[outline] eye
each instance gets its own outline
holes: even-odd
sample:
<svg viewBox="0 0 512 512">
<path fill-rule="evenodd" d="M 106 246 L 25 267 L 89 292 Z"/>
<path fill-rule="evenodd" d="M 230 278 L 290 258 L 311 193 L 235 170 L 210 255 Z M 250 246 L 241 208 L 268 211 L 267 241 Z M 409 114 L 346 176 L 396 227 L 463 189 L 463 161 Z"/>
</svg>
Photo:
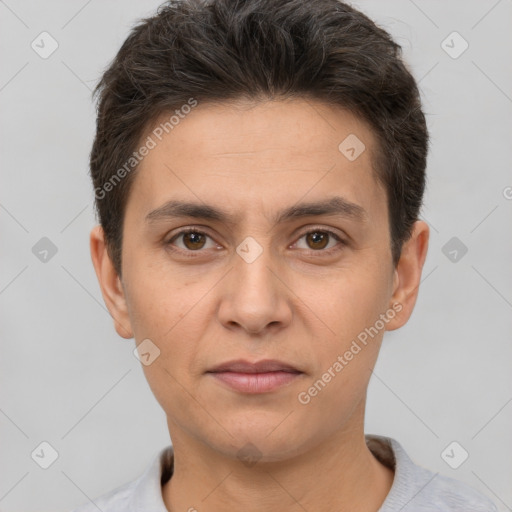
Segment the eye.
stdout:
<svg viewBox="0 0 512 512">
<path fill-rule="evenodd" d="M 302 234 L 296 243 L 291 246 L 305 251 L 312 255 L 329 255 L 343 248 L 347 244 L 342 238 L 331 230 L 320 228 L 314 228 Z M 216 248 L 217 244 L 213 240 L 208 234 L 195 228 L 186 228 L 175 234 L 166 244 L 172 251 L 178 252 L 185 256 L 194 257 L 195 253 L 199 253 L 203 250 Z M 301 241 L 303 238 L 306 246 Z"/>
<path fill-rule="evenodd" d="M 294 244 L 297 248 L 304 249 L 312 254 L 320 252 L 329 254 L 340 249 L 346 244 L 339 235 L 329 230 L 319 228 L 315 228 L 303 234 L 299 239 L 299 241 Z M 300 240 L 304 239 L 306 246 L 304 247 L 300 247 Z"/>
<path fill-rule="evenodd" d="M 212 239 L 205 233 L 193 228 L 189 228 L 184 230 L 183 230 L 173 236 L 167 243 L 167 245 L 171 246 L 175 245 L 178 249 L 178 250 L 196 252 L 200 250 L 215 247 Z M 181 246 L 174 242 L 181 240 Z M 208 246 L 208 239 L 210 242 L 210 246 Z M 170 248 L 174 250 L 174 246 Z"/>
</svg>

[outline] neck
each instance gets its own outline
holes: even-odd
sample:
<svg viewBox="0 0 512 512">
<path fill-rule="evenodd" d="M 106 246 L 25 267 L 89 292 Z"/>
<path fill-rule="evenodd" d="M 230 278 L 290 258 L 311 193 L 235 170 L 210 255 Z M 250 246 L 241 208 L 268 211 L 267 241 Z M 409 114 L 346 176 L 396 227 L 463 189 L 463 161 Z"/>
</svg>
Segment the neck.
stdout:
<svg viewBox="0 0 512 512">
<path fill-rule="evenodd" d="M 248 512 L 281 512 L 303 510 L 313 510 L 317 512 L 346 511 L 377 512 L 389 491 L 393 480 L 393 472 L 376 460 L 366 445 L 361 421 L 361 427 L 340 431 L 308 450 L 288 459 L 275 462 L 258 462 L 253 465 L 245 465 L 235 458 L 224 455 L 175 428 L 170 428 L 174 451 L 174 470 L 172 478 L 164 485 L 162 492 L 165 505 L 170 512 L 184 511 L 213 512 L 223 511 L 230 512 L 241 510 Z"/>
</svg>

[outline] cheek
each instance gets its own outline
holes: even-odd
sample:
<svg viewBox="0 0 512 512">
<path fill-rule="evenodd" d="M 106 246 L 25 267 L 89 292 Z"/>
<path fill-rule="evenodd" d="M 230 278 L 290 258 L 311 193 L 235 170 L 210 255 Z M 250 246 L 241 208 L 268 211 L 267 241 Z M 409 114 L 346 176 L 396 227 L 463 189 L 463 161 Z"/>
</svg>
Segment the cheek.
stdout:
<svg viewBox="0 0 512 512">
<path fill-rule="evenodd" d="M 207 309 L 210 305 L 205 299 L 204 285 L 190 284 L 188 280 L 178 274 L 161 271 L 148 267 L 145 272 L 140 271 L 127 276 L 130 285 L 126 290 L 134 336 L 138 344 L 148 338 L 158 347 L 159 353 L 157 361 L 160 371 L 152 365 L 144 368 L 149 381 L 159 378 L 168 380 L 169 376 L 164 375 L 167 371 L 181 381 L 183 376 L 196 371 L 200 341 L 204 338 L 206 319 L 210 318 L 212 313 Z"/>
<path fill-rule="evenodd" d="M 308 412 L 322 414 L 327 410 L 332 412 L 326 425 L 334 428 L 345 421 L 365 399 L 368 383 L 380 349 L 384 330 L 379 317 L 381 310 L 376 303 L 352 301 L 346 303 L 333 318 L 333 323 L 336 335 L 322 341 L 315 353 L 316 362 L 314 374 L 301 387 L 297 400 Z M 339 306 L 343 306 L 341 300 Z"/>
<path fill-rule="evenodd" d="M 157 267 L 147 261 L 152 261 L 147 258 L 137 257 L 132 253 L 126 260 L 125 289 L 130 317 L 136 340 L 139 341 L 145 338 L 152 338 L 159 339 L 184 317 L 186 310 L 186 304 L 187 290 L 182 281 L 163 269 Z"/>
<path fill-rule="evenodd" d="M 389 298 L 384 273 L 372 271 L 369 267 L 366 272 L 346 272 L 326 289 L 324 294 L 318 294 L 315 298 L 315 304 L 320 305 L 315 311 L 324 324 L 329 326 L 329 334 L 315 350 L 315 356 L 318 362 L 314 377 L 307 383 L 313 386 L 310 393 L 305 389 L 307 393 L 306 402 L 310 397 L 317 405 L 333 403 L 342 410 L 359 401 L 364 395 L 373 368 L 377 358 L 386 324 L 382 321 L 380 315 L 387 312 Z"/>
<path fill-rule="evenodd" d="M 343 349 L 344 344 L 355 338 L 368 327 L 372 326 L 379 317 L 388 307 L 389 297 L 388 285 L 384 278 L 383 272 L 373 270 L 371 267 L 356 270 L 344 269 L 340 272 L 320 291 L 306 291 L 305 295 L 311 297 L 308 301 L 312 310 L 329 328 L 334 347 L 339 350 Z"/>
</svg>

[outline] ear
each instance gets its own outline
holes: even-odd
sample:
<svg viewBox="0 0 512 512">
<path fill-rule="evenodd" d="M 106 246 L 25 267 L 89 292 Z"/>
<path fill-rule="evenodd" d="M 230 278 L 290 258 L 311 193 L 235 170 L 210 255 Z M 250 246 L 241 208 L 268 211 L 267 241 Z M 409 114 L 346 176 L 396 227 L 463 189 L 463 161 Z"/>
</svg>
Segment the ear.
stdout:
<svg viewBox="0 0 512 512">
<path fill-rule="evenodd" d="M 103 230 L 99 224 L 93 228 L 90 234 L 90 248 L 92 260 L 105 303 L 114 321 L 114 325 L 117 332 L 121 337 L 128 339 L 133 338 L 133 331 L 131 325 L 123 287 L 120 279 L 114 267 L 107 250 Z"/>
<path fill-rule="evenodd" d="M 409 319 L 412 313 L 417 299 L 421 277 L 422 269 L 426 258 L 429 238 L 429 227 L 424 221 L 416 221 L 413 226 L 411 237 L 403 244 L 400 259 L 394 271 L 393 282 L 393 293 L 390 302 L 390 307 L 394 304 L 397 312 L 396 316 L 391 320 L 387 324 L 386 330 L 394 330 L 403 326 Z M 398 304 L 402 306 L 398 309 Z"/>
</svg>

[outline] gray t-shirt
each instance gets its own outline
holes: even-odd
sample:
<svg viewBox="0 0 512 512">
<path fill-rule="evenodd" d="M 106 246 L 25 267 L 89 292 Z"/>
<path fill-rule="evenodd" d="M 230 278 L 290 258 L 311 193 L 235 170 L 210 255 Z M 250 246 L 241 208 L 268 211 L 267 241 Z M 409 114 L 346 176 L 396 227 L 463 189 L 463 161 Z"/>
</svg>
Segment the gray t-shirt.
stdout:
<svg viewBox="0 0 512 512">
<path fill-rule="evenodd" d="M 496 506 L 487 498 L 466 484 L 415 465 L 398 442 L 390 438 L 380 436 L 366 435 L 366 443 L 377 459 L 395 471 L 393 484 L 384 502 L 378 512 L 497 512 Z M 162 485 L 172 476 L 173 462 L 172 446 L 168 446 L 160 451 L 146 470 L 139 478 L 116 489 L 74 510 L 73 512 L 110 512 L 168 512 L 162 499 Z M 194 505 L 193 498 L 190 505 Z"/>
</svg>

